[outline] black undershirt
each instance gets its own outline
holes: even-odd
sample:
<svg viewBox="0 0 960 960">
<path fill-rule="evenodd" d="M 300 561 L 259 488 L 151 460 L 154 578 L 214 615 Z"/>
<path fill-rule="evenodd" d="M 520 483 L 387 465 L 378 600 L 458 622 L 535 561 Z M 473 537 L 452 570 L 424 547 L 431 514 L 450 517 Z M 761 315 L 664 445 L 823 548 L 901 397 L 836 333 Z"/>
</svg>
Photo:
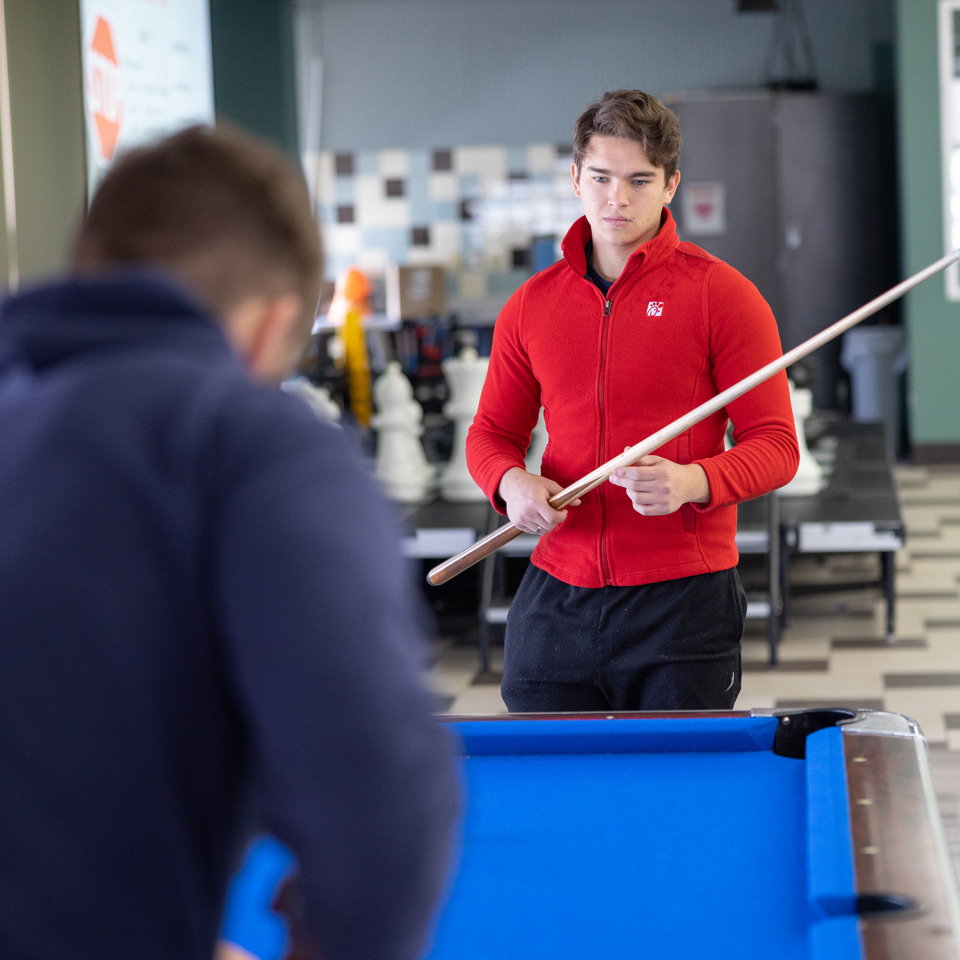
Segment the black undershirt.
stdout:
<svg viewBox="0 0 960 960">
<path fill-rule="evenodd" d="M 592 262 L 592 240 L 585 246 L 585 251 L 587 262 L 587 278 L 591 280 L 602 292 L 606 298 L 610 287 L 614 281 L 603 278 L 594 268 Z"/>
</svg>

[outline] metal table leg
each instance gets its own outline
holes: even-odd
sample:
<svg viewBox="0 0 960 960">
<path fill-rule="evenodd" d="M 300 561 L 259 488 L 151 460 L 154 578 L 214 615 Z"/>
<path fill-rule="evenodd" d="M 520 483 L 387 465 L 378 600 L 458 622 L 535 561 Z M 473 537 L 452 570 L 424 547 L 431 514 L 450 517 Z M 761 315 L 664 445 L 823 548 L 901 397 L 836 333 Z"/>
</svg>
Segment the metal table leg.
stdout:
<svg viewBox="0 0 960 960">
<path fill-rule="evenodd" d="M 896 626 L 895 621 L 896 614 L 895 601 L 895 552 L 891 551 L 881 552 L 882 579 L 887 608 L 886 629 L 886 641 L 891 644 L 895 637 Z"/>
<path fill-rule="evenodd" d="M 778 663 L 778 650 L 781 633 L 781 614 L 783 593 L 781 583 L 781 551 L 782 547 L 780 525 L 779 496 L 773 491 L 767 497 L 767 517 L 768 539 L 767 570 L 769 611 L 767 629 L 769 649 L 769 662 L 772 667 Z"/>
</svg>

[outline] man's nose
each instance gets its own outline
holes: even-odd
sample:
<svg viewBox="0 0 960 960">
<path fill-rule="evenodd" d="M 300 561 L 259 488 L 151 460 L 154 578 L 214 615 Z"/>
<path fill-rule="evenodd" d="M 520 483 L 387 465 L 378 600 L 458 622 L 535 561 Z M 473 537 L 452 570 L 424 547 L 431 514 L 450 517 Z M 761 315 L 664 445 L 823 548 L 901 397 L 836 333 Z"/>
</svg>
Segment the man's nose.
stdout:
<svg viewBox="0 0 960 960">
<path fill-rule="evenodd" d="M 627 185 L 622 183 L 612 182 L 608 197 L 608 203 L 616 207 L 624 206 L 627 202 Z"/>
</svg>

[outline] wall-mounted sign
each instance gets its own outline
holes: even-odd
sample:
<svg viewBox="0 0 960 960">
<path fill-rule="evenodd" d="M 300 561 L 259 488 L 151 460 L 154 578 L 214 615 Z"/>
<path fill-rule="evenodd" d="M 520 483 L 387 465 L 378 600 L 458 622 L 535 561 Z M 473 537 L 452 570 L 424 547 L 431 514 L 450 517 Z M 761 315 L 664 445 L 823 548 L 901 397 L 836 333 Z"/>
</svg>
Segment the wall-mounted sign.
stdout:
<svg viewBox="0 0 960 960">
<path fill-rule="evenodd" d="M 91 194 L 114 157 L 125 148 L 157 138 L 173 130 L 196 123 L 214 123 L 214 110 L 209 8 L 209 0 L 80 0 L 84 97 L 87 130 L 88 190 Z"/>
<path fill-rule="evenodd" d="M 688 236 L 718 236 L 727 233 L 726 200 L 725 184 L 719 182 L 700 182 L 686 183 L 682 182 L 680 188 L 683 233 Z"/>
</svg>

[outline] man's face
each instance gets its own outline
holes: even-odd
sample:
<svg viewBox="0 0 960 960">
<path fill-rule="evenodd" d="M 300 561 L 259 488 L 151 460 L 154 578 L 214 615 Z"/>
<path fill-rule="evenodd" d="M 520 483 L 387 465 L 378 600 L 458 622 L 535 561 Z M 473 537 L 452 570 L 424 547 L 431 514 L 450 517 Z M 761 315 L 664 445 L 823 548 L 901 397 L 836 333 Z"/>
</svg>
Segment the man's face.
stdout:
<svg viewBox="0 0 960 960">
<path fill-rule="evenodd" d="M 672 200 L 681 176 L 678 171 L 666 183 L 664 167 L 656 166 L 649 161 L 641 144 L 624 138 L 594 135 L 589 141 L 580 172 L 573 163 L 571 170 L 575 193 L 581 199 L 585 215 L 591 227 L 594 247 L 600 255 L 611 254 L 626 256 L 640 245 L 655 236 L 659 230 L 662 207 Z"/>
</svg>

